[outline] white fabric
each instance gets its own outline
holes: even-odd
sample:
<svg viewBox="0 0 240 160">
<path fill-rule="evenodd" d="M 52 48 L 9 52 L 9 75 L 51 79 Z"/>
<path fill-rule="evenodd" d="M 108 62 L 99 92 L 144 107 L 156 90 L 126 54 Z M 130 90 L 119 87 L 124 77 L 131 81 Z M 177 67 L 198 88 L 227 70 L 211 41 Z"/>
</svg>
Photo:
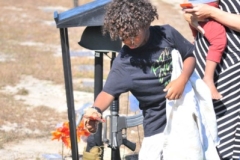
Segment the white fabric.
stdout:
<svg viewBox="0 0 240 160">
<path fill-rule="evenodd" d="M 177 100 L 167 100 L 166 109 L 167 118 L 167 122 L 166 127 L 164 131 L 165 138 L 165 142 L 164 146 L 163 153 L 164 160 L 218 160 L 220 159 L 216 150 L 216 145 L 220 142 L 217 133 L 217 123 L 215 113 L 213 107 L 210 91 L 203 81 L 198 76 L 195 72 L 194 72 L 187 83 L 185 87 L 184 92 L 181 98 Z M 172 80 L 176 79 L 181 73 L 182 67 L 182 60 L 180 55 L 178 51 L 175 49 L 172 53 L 173 65 Z"/>
<path fill-rule="evenodd" d="M 139 150 L 138 160 L 162 160 L 161 158 L 162 148 L 163 150 L 164 137 L 163 133 L 161 133 L 148 137 L 144 137 L 144 139 L 143 139 L 140 151 Z"/>
</svg>

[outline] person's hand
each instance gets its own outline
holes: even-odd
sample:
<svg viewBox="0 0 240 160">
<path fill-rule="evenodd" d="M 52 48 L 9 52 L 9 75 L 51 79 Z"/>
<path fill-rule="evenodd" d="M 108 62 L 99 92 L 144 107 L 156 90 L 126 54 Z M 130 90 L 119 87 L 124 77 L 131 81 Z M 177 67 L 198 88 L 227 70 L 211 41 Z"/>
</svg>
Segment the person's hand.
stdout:
<svg viewBox="0 0 240 160">
<path fill-rule="evenodd" d="M 83 116 L 84 124 L 86 129 L 91 133 L 96 133 L 96 132 L 98 128 L 98 124 L 100 119 L 101 119 L 101 115 L 96 109 L 92 108 L 87 108 L 85 111 L 84 115 Z"/>
<path fill-rule="evenodd" d="M 172 81 L 165 87 L 164 91 L 167 92 L 166 96 L 164 97 L 170 100 L 175 100 L 181 98 L 182 94 L 184 90 L 185 85 L 185 81 L 179 77 L 180 78 L 176 78 L 178 79 Z"/>
<path fill-rule="evenodd" d="M 205 33 L 204 29 L 199 25 L 197 18 L 194 18 L 194 16 L 192 16 L 190 21 L 189 24 L 197 30 L 199 30 L 197 31 L 204 35 Z"/>
<path fill-rule="evenodd" d="M 203 21 L 208 18 L 210 17 L 211 10 L 213 7 L 209 5 L 205 4 L 195 4 L 194 3 L 193 8 L 188 8 L 184 9 L 185 14 L 186 13 L 188 13 L 192 14 L 193 18 L 197 18 L 199 22 L 200 21 Z"/>
</svg>

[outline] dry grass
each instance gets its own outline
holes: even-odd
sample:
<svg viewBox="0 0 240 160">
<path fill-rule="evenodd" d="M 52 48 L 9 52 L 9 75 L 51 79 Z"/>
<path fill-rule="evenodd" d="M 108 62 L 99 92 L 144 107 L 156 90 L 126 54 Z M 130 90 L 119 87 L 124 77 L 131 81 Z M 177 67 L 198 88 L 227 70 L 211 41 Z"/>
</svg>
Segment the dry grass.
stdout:
<svg viewBox="0 0 240 160">
<path fill-rule="evenodd" d="M 67 8 L 71 8 L 71 1 L 48 1 L 34 2 L 34 4 L 29 0 L 23 2 L 25 3 L 14 3 L 14 1 L 5 1 L 1 0 L 0 5 L 5 8 L 0 10 L 0 14 L 4 15 L 1 23 L 5 25 L 0 25 L 1 37 L 0 36 L 1 53 L 12 57 L 16 61 L 8 61 L 4 63 L 1 63 L 0 76 L 5 78 L 0 82 L 0 86 L 7 84 L 5 83 L 12 84 L 16 83 L 21 75 L 32 75 L 36 78 L 53 81 L 57 83 L 63 83 L 63 76 L 62 61 L 61 57 L 56 58 L 52 55 L 59 50 L 61 51 L 60 45 L 59 30 L 53 25 L 46 25 L 46 22 L 51 22 L 54 24 L 52 12 L 43 11 L 42 7 L 58 6 L 62 6 Z M 75 50 L 82 49 L 77 43 L 79 40 L 84 27 L 80 27 L 78 28 L 69 28 L 69 37 L 70 49 Z M 86 64 L 93 64 L 93 61 L 85 58 L 77 58 L 72 61 L 73 65 Z M 83 72 L 81 73 L 73 67 L 73 77 L 87 77 L 92 76 L 92 74 Z"/>
<path fill-rule="evenodd" d="M 62 121 L 66 119 L 66 114 L 62 113 L 58 113 L 57 114 L 55 110 L 48 108 L 50 107 L 40 106 L 35 108 L 29 107 L 24 104 L 20 101 L 16 101 L 13 97 L 2 94 L 0 94 L 1 98 L 0 99 L 1 108 L 0 117 L 0 126 L 6 130 L 0 130 L 0 148 L 2 148 L 5 143 L 9 142 L 22 140 L 26 138 L 34 138 L 47 137 L 50 135 L 50 131 L 52 131 L 55 127 L 58 122 L 62 120 Z"/>
<path fill-rule="evenodd" d="M 31 75 L 36 78 L 42 80 L 49 80 L 55 83 L 64 85 L 64 81 L 62 60 L 61 56 L 54 56 L 56 53 L 61 54 L 59 30 L 53 25 L 46 25 L 46 23 L 54 24 L 53 17 L 53 13 L 49 11 L 45 11 L 41 8 L 48 7 L 53 7 L 60 6 L 68 8 L 72 8 L 72 1 L 60 0 L 50 0 L 35 1 L 27 0 L 22 3 L 17 3 L 13 0 L 3 1 L 5 0 L 0 0 L 0 12 L 1 16 L 0 21 L 1 22 L 0 29 L 1 34 L 0 39 L 0 56 L 6 57 L 4 61 L 0 62 L 0 89 L 8 85 L 15 86 L 20 80 L 22 75 Z M 22 102 L 16 99 L 11 95 L 0 93 L 0 102 L 1 106 L 0 119 L 0 126 L 6 130 L 0 130 L 0 148 L 2 148 L 6 143 L 19 141 L 28 138 L 34 138 L 49 137 L 50 141 L 50 133 L 55 127 L 57 123 L 65 121 L 68 119 L 66 113 L 59 113 L 45 106 L 34 107 L 28 106 Z M 92 58 L 81 57 L 71 58 L 72 72 L 73 79 L 84 78 L 93 78 L 94 76 L 93 71 L 79 71 L 78 67 L 80 64 L 85 65 L 94 65 L 94 59 Z M 81 50 L 82 48 L 77 43 L 80 39 L 81 34 L 85 27 L 80 27 L 76 28 L 68 28 L 70 49 L 73 50 Z M 110 67 L 110 58 L 105 58 L 104 63 L 104 78 L 106 78 Z M 74 84 L 74 89 L 84 91 L 93 92 L 93 87 L 82 87 L 78 84 Z M 30 93 L 24 88 L 22 88 L 16 93 L 20 95 L 26 95 Z M 80 5 L 91 1 L 89 0 L 81 0 Z"/>
<path fill-rule="evenodd" d="M 3 1 L 5 0 L 0 0 L 0 12 L 1 16 L 0 21 L 0 30 L 1 34 L 0 39 L 0 57 L 6 57 L 4 61 L 0 62 L 0 88 L 1 88 L 7 85 L 14 85 L 18 83 L 22 75 L 30 75 L 41 80 L 50 80 L 57 84 L 64 84 L 62 60 L 61 56 L 57 57 L 53 55 L 59 50 L 61 54 L 60 40 L 59 35 L 59 30 L 53 25 L 46 25 L 46 22 L 51 22 L 54 24 L 52 12 L 43 11 L 42 7 L 51 7 L 62 6 L 68 8 L 72 8 L 72 1 L 58 0 L 50 0 L 35 1 L 27 0 L 21 3 L 13 0 Z M 20 140 L 27 138 L 36 138 L 50 136 L 50 132 L 55 128 L 56 124 L 62 121 L 66 121 L 67 117 L 67 113 L 59 113 L 45 106 L 33 107 L 27 106 L 20 101 L 15 100 L 12 96 L 1 93 L 0 98 L 1 109 L 0 116 L 0 126 L 3 127 L 7 126 L 6 130 L 0 130 L 0 148 L 2 148 L 5 143 Z M 93 73 L 87 73 L 81 72 L 73 67 L 82 64 L 93 64 L 93 60 L 84 58 L 76 58 L 72 60 L 73 68 L 73 77 L 77 78 L 82 77 L 93 77 Z M 84 28 L 69 28 L 70 41 L 69 42 L 72 49 L 78 50 L 82 48 L 77 43 Z M 17 94 L 24 95 L 28 95 L 28 90 L 21 88 Z"/>
</svg>

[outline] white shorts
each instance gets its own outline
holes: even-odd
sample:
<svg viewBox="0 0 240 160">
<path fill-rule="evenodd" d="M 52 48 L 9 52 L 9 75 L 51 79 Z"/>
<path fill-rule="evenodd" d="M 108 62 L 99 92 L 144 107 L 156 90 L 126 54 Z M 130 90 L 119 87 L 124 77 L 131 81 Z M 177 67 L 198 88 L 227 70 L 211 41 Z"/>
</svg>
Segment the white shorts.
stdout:
<svg viewBox="0 0 240 160">
<path fill-rule="evenodd" d="M 164 134 L 162 133 L 161 133 L 148 137 L 144 137 L 143 140 L 139 154 L 138 159 L 139 160 L 162 160 L 162 153 L 164 141 Z"/>
</svg>

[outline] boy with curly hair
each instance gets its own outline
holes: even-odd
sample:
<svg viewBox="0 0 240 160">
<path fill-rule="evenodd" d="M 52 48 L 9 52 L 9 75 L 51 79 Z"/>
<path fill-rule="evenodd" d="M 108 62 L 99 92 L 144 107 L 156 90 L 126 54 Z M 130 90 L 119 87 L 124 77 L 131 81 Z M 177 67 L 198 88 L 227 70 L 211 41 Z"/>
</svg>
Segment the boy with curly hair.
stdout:
<svg viewBox="0 0 240 160">
<path fill-rule="evenodd" d="M 150 26 L 151 22 L 153 22 L 155 18 L 158 18 L 157 9 L 147 0 L 114 0 L 107 6 L 103 28 L 103 33 L 109 33 L 112 40 L 121 39 L 124 45 L 122 47 L 118 55 L 113 62 L 113 64 L 103 89 L 97 97 L 94 103 L 95 112 L 101 113 L 107 109 L 113 100 L 121 94 L 129 91 L 136 97 L 139 102 L 139 107 L 142 111 L 144 119 L 143 121 L 144 133 L 144 137 L 139 155 L 139 160 L 144 160 L 148 159 L 155 160 L 159 160 L 161 156 L 161 152 L 163 143 L 163 132 L 166 122 L 166 99 L 174 100 L 180 98 L 183 92 L 185 86 L 195 67 L 195 58 L 193 54 L 194 46 L 187 40 L 175 29 L 169 25 L 155 26 Z M 183 61 L 183 68 L 182 73 L 175 81 L 170 81 L 172 70 L 172 62 L 171 51 L 176 48 L 181 54 Z M 86 127 L 92 133 L 96 132 L 96 121 L 88 120 L 86 123 Z"/>
</svg>

